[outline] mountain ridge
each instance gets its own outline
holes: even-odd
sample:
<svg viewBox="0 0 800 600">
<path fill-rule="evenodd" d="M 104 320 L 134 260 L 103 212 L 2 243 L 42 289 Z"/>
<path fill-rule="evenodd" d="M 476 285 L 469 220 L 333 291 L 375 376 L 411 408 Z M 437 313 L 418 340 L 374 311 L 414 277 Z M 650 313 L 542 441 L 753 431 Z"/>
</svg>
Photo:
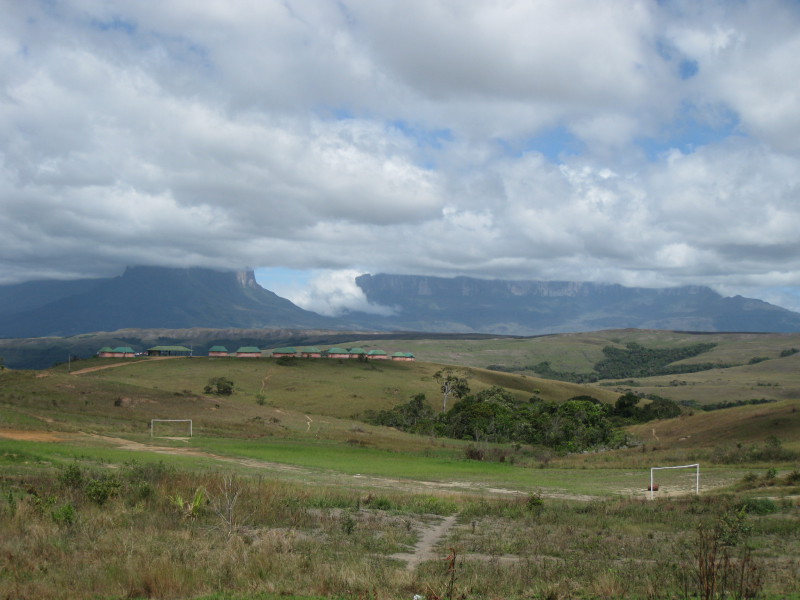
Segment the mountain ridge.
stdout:
<svg viewBox="0 0 800 600">
<path fill-rule="evenodd" d="M 177 269 L 162 267 L 128 267 L 120 277 L 84 281 L 75 293 L 54 294 L 55 300 L 30 304 L 27 310 L 13 312 L 0 307 L 0 336 L 7 337 L 61 336 L 98 331 L 112 331 L 124 328 L 146 328 L 235 327 L 239 328 L 266 327 L 338 329 L 335 320 L 301 308 L 258 285 L 252 272 L 219 271 L 201 268 Z M 20 295 L 20 288 L 4 291 L 0 285 L 0 298 Z"/>
<path fill-rule="evenodd" d="M 390 316 L 351 310 L 337 317 L 324 316 L 300 307 L 257 284 L 253 271 L 216 271 L 208 268 L 129 267 L 119 277 L 68 281 L 44 281 L 0 286 L 0 337 L 17 338 L 72 335 L 129 328 L 158 329 L 216 328 L 322 330 L 401 331 L 439 333 L 473 333 L 524 336 L 627 328 L 716 332 L 766 332 L 787 333 L 800 331 L 800 314 L 762 301 L 738 296 L 727 298 L 704 286 L 664 288 L 630 288 L 619 285 L 587 282 L 491 280 L 463 277 L 449 278 L 410 275 L 364 274 L 354 280 L 369 303 L 392 308 Z"/>
<path fill-rule="evenodd" d="M 370 303 L 394 308 L 395 315 L 382 318 L 383 325 L 393 328 L 430 331 L 429 324 L 435 323 L 438 331 L 487 332 L 502 334 L 531 335 L 625 328 L 708 331 L 789 332 L 800 331 L 800 314 L 754 299 L 739 297 L 726 298 L 706 286 L 687 286 L 667 288 L 630 288 L 619 285 L 587 282 L 550 281 L 485 280 L 466 277 L 447 278 L 407 275 L 367 274 L 356 277 L 356 282 Z M 370 320 L 368 315 L 358 315 L 361 320 Z"/>
</svg>

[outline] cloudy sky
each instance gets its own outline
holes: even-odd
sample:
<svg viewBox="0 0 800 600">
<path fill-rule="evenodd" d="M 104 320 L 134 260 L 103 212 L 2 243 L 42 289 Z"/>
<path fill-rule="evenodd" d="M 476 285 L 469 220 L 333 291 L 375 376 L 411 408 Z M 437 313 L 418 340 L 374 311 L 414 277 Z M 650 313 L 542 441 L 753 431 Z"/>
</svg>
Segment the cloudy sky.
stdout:
<svg viewBox="0 0 800 600">
<path fill-rule="evenodd" d="M 359 300 L 353 274 L 379 272 L 514 279 L 584 280 L 642 286 L 708 285 L 726 295 L 741 294 L 800 309 L 800 3 L 792 0 L 170 0 L 139 2 L 103 0 L 0 0 L 0 281 L 119 275 L 126 265 L 203 266 L 228 269 L 255 268 L 260 283 L 309 307 L 330 312 Z"/>
</svg>

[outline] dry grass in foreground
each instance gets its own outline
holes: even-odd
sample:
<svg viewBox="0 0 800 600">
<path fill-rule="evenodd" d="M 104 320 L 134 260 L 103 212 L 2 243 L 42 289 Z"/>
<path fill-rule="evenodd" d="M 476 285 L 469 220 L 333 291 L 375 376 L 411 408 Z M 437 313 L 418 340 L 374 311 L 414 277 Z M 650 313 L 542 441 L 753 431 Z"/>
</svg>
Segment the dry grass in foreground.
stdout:
<svg viewBox="0 0 800 600">
<path fill-rule="evenodd" d="M 800 543 L 795 532 L 800 514 L 795 497 L 777 501 L 762 497 L 714 496 L 651 502 L 628 499 L 575 503 L 545 500 L 535 494 L 506 500 L 439 494 L 427 495 L 327 488 L 262 479 L 178 472 L 161 463 L 91 471 L 76 462 L 56 472 L 30 473 L 0 480 L 0 598 L 194 598 L 211 595 L 247 598 L 278 594 L 363 598 L 411 598 L 414 594 L 458 598 L 636 598 L 713 597 L 722 593 L 744 598 L 764 593 L 776 597 L 800 589 Z M 413 553 L 421 532 L 451 514 L 458 518 L 433 551 L 434 560 L 423 560 L 411 568 L 393 556 Z M 714 574 L 715 592 L 708 596 L 709 574 Z"/>
</svg>

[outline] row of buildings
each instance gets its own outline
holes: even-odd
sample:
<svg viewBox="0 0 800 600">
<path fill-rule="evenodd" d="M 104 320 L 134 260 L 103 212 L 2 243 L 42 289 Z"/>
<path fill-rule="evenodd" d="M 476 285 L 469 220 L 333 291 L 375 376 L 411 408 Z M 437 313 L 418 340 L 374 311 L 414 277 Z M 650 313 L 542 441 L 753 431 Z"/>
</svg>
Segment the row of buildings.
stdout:
<svg viewBox="0 0 800 600">
<path fill-rule="evenodd" d="M 367 351 L 362 348 L 341 348 L 335 347 L 323 350 L 316 347 L 307 347 L 301 348 L 289 347 L 279 348 L 272 350 L 265 350 L 252 346 L 243 346 L 234 351 L 229 351 L 225 346 L 215 345 L 208 349 L 207 357 L 261 358 L 265 356 L 271 356 L 275 358 L 287 357 L 298 358 L 319 358 L 404 361 L 414 361 L 415 357 L 412 353 L 404 352 L 396 352 L 391 355 L 380 349 Z M 101 358 L 133 358 L 137 356 L 199 356 L 194 354 L 193 349 L 182 346 L 155 346 L 139 353 L 127 345 L 114 348 L 104 347 L 97 352 L 97 356 Z"/>
</svg>

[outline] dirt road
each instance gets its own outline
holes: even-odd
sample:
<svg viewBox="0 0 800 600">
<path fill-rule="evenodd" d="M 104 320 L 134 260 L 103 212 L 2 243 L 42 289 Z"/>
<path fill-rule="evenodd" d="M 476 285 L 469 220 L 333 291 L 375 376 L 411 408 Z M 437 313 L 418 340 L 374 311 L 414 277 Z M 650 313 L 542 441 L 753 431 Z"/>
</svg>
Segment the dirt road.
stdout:
<svg viewBox="0 0 800 600">
<path fill-rule="evenodd" d="M 164 357 L 153 357 L 142 360 L 132 360 L 125 362 L 114 363 L 92 367 L 69 372 L 72 375 L 81 375 L 106 369 L 139 364 L 152 361 L 182 358 L 186 358 L 179 356 L 168 356 Z"/>
</svg>

